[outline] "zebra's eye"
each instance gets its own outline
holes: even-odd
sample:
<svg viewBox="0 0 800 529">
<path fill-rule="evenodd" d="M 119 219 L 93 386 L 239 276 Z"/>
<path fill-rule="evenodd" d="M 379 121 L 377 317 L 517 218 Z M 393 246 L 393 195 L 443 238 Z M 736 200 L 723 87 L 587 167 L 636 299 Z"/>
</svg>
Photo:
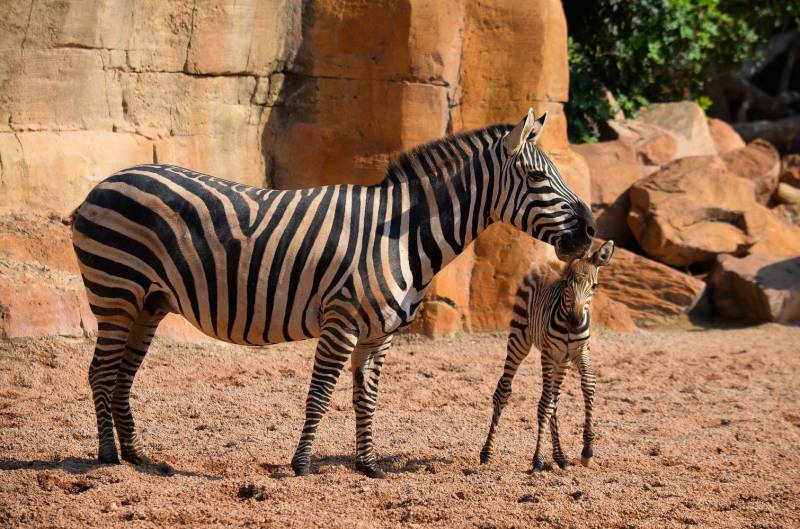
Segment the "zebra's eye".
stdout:
<svg viewBox="0 0 800 529">
<path fill-rule="evenodd" d="M 543 171 L 536 170 L 530 171 L 527 175 L 528 183 L 532 185 L 547 179 L 546 175 Z"/>
<path fill-rule="evenodd" d="M 597 287 L 597 284 L 596 283 L 592 285 L 591 288 L 592 291 L 595 291 Z"/>
</svg>

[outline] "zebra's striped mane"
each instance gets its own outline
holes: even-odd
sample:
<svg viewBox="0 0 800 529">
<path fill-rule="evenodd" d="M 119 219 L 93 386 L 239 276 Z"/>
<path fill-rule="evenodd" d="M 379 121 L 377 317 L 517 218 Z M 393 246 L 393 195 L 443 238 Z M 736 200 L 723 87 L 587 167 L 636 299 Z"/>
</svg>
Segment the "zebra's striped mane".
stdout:
<svg viewBox="0 0 800 529">
<path fill-rule="evenodd" d="M 397 183 L 410 181 L 414 179 L 437 179 L 442 177 L 446 166 L 452 166 L 459 161 L 465 161 L 473 152 L 465 153 L 459 144 L 464 142 L 484 145 L 487 137 L 495 140 L 500 138 L 514 128 L 512 124 L 496 124 L 487 127 L 454 134 L 432 142 L 416 146 L 395 156 L 389 161 L 386 176 L 382 183 Z M 432 171 L 426 171 L 422 174 L 412 168 L 416 165 L 429 169 L 431 162 L 437 159 L 441 160 Z M 437 157 L 428 155 L 435 152 Z"/>
</svg>

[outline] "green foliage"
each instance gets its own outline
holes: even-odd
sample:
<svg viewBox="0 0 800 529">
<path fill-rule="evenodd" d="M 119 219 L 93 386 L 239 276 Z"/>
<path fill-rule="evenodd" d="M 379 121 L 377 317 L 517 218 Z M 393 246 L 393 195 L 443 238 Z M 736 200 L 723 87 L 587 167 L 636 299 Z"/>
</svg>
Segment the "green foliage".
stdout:
<svg viewBox="0 0 800 529">
<path fill-rule="evenodd" d="M 701 96 L 697 98 L 696 102 L 704 112 L 712 105 L 713 101 L 707 96 Z"/>
<path fill-rule="evenodd" d="M 771 0 L 756 2 L 744 0 L 599 0 L 589 3 L 579 0 L 564 0 L 570 34 L 569 57 L 571 77 L 571 99 L 566 108 L 571 141 L 592 141 L 599 135 L 598 125 L 613 115 L 605 94 L 608 89 L 626 115 L 634 115 L 639 108 L 653 102 L 694 99 L 706 107 L 710 104 L 708 98 L 700 99 L 702 88 L 711 77 L 712 69 L 727 70 L 737 69 L 743 60 L 754 55 L 757 46 L 777 30 L 800 25 L 800 0 Z"/>
</svg>

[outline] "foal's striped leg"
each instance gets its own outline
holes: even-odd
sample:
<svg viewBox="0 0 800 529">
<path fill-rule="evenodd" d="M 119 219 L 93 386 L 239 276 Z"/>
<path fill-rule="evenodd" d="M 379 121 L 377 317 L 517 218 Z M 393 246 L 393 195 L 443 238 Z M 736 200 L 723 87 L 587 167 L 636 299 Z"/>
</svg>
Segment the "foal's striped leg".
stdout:
<svg viewBox="0 0 800 529">
<path fill-rule="evenodd" d="M 553 383 L 552 406 L 552 414 L 550 420 L 550 426 L 552 442 L 553 454 L 554 459 L 561 469 L 565 469 L 568 465 L 567 460 L 563 453 L 560 442 L 558 422 L 557 412 L 560 393 L 560 389 L 564 379 L 568 365 L 567 363 L 562 363 L 557 366 Z"/>
<path fill-rule="evenodd" d="M 119 439 L 122 459 L 134 464 L 144 464 L 149 462 L 144 450 L 140 439 L 136 433 L 129 400 L 131 388 L 135 375 L 145 356 L 158 326 L 166 314 L 160 311 L 152 312 L 144 310 L 139 316 L 134 324 L 126 345 L 125 352 L 118 369 L 116 383 L 113 394 L 112 407 L 115 428 Z"/>
<path fill-rule="evenodd" d="M 119 464 L 119 460 L 114 435 L 111 397 L 116 383 L 118 367 L 124 354 L 125 346 L 133 324 L 133 317 L 121 308 L 106 308 L 92 305 L 92 310 L 98 321 L 97 343 L 89 369 L 88 376 L 95 408 L 98 432 L 98 462 L 105 464 Z"/>
<path fill-rule="evenodd" d="M 489 462 L 492 456 L 495 432 L 502 412 L 506 405 L 512 391 L 512 385 L 513 379 L 521 363 L 529 353 L 531 346 L 530 342 L 524 339 L 524 333 L 519 328 L 513 327 L 507 343 L 507 354 L 503 373 L 497 384 L 493 397 L 493 413 L 488 434 L 480 454 L 481 465 Z"/>
<path fill-rule="evenodd" d="M 593 404 L 596 388 L 596 376 L 591 369 L 591 362 L 590 351 L 588 345 L 581 353 L 576 362 L 581 378 L 581 387 L 584 399 L 585 409 L 585 417 L 583 437 L 584 444 L 581 454 L 581 463 L 585 466 L 590 466 L 593 455 L 593 441 L 595 437 L 593 429 Z"/>
<path fill-rule="evenodd" d="M 349 358 L 355 347 L 357 338 L 355 334 L 342 328 L 336 327 L 326 327 L 321 333 L 317 347 L 311 381 L 306 403 L 306 417 L 301 437 L 292 460 L 292 466 L 297 476 L 303 476 L 310 473 L 310 459 L 317 428 L 328 409 L 333 391 L 340 373 L 345 363 Z"/>
<path fill-rule="evenodd" d="M 542 351 L 542 392 L 537 411 L 538 425 L 537 441 L 532 463 L 533 471 L 537 472 L 544 469 L 544 462 L 542 456 L 542 447 L 544 442 L 544 438 L 553 410 L 553 402 L 552 398 L 557 364 L 550 359 L 548 354 Z"/>
<path fill-rule="evenodd" d="M 373 431 L 373 417 L 377 402 L 379 380 L 386 353 L 391 345 L 393 334 L 374 341 L 359 343 L 356 347 L 351 359 L 351 367 L 353 374 L 353 405 L 356 416 L 356 468 L 369 477 L 376 478 L 381 478 L 385 475 L 377 466 L 374 450 Z"/>
</svg>

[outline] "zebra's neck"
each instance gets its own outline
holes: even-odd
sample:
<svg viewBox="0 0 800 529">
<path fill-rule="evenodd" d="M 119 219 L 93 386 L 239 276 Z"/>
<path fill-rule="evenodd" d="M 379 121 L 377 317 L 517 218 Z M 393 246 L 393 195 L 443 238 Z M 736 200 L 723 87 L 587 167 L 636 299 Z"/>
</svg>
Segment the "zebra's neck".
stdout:
<svg viewBox="0 0 800 529">
<path fill-rule="evenodd" d="M 452 137 L 415 149 L 393 161 L 387 178 L 383 185 L 390 189 L 400 187 L 408 205 L 408 244 L 415 289 L 421 291 L 427 287 L 436 273 L 458 256 L 477 236 L 493 222 L 491 214 L 496 198 L 503 159 L 501 142 L 506 126 L 484 129 Z"/>
</svg>

